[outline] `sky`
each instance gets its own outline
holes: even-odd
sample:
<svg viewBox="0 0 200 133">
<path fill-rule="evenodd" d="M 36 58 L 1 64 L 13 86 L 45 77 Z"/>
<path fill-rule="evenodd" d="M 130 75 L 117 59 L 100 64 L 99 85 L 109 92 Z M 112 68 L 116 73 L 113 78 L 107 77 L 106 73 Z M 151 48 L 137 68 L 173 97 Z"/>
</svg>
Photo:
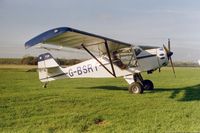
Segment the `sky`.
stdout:
<svg viewBox="0 0 200 133">
<path fill-rule="evenodd" d="M 46 51 L 33 48 L 25 50 L 24 43 L 39 34 L 53 28 L 60 27 L 70 27 L 108 37 L 114 39 L 138 45 L 163 46 L 161 45 L 166 44 L 169 37 L 171 40 L 171 48 L 174 53 L 173 58 L 176 61 L 184 61 L 196 62 L 200 57 L 200 0 L 0 0 L 0 57 L 21 57 L 29 55 L 37 56 L 42 52 L 46 52 Z M 58 55 L 62 58 L 83 58 L 87 57 L 87 53 L 81 52 L 75 55 L 73 51 L 68 52 L 62 52 L 59 55 L 56 51 L 52 53 L 58 56 Z"/>
</svg>

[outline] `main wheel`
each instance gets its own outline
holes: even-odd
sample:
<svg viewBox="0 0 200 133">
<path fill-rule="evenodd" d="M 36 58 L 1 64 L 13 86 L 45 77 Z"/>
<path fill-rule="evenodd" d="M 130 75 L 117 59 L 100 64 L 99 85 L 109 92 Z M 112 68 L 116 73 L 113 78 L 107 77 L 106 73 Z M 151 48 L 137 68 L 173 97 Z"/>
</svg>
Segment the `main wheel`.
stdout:
<svg viewBox="0 0 200 133">
<path fill-rule="evenodd" d="M 143 88 L 141 84 L 137 82 L 132 82 L 134 83 L 130 84 L 129 88 L 129 92 L 135 94 L 142 94 L 143 92 Z"/>
<path fill-rule="evenodd" d="M 144 80 L 143 83 L 144 90 L 153 90 L 154 88 L 154 86 L 151 80 Z"/>
</svg>

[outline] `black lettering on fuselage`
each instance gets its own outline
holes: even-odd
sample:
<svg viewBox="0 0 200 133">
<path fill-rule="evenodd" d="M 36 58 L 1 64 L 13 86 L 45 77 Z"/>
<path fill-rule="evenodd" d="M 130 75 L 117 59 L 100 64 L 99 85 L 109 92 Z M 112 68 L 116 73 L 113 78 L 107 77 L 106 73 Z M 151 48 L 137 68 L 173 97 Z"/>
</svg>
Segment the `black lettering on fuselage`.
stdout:
<svg viewBox="0 0 200 133">
<path fill-rule="evenodd" d="M 81 67 L 77 67 L 77 71 L 78 75 L 82 75 L 82 71 Z"/>
<path fill-rule="evenodd" d="M 95 66 L 96 72 L 97 70 L 97 66 Z"/>
<path fill-rule="evenodd" d="M 87 68 L 88 66 L 88 72 L 93 72 L 93 69 L 91 64 L 88 64 Z"/>
<path fill-rule="evenodd" d="M 85 65 L 81 68 L 83 68 L 83 73 L 87 73 L 87 67 Z"/>
<path fill-rule="evenodd" d="M 89 65 L 85 65 L 76 67 L 76 69 L 74 70 L 70 68 L 68 72 L 68 74 L 71 78 L 72 77 L 76 75 L 80 75 L 90 73 L 95 71 L 99 71 L 98 70 L 97 66 L 92 67 L 92 64 L 87 64 Z"/>
<path fill-rule="evenodd" d="M 72 77 L 74 76 L 73 71 L 72 69 L 69 69 L 69 76 Z"/>
</svg>

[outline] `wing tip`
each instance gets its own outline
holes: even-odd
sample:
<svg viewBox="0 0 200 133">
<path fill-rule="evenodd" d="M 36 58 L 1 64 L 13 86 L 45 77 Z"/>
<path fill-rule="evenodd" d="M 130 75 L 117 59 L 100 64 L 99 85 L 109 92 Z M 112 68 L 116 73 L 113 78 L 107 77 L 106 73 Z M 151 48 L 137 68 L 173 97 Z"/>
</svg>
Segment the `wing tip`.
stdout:
<svg viewBox="0 0 200 133">
<path fill-rule="evenodd" d="M 27 49 L 37 44 L 42 43 L 47 40 L 51 38 L 61 34 L 65 32 L 69 31 L 72 29 L 69 27 L 57 27 L 59 28 L 54 28 L 44 32 L 34 37 L 25 43 L 25 49 Z"/>
</svg>

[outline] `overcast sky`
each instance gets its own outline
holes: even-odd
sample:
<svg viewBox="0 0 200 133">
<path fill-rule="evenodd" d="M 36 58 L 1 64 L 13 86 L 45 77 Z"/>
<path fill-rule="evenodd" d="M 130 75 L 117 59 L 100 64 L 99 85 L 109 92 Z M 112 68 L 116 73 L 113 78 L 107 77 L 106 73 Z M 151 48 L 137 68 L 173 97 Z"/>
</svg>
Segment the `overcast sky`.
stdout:
<svg viewBox="0 0 200 133">
<path fill-rule="evenodd" d="M 58 27 L 70 27 L 97 34 L 122 41 L 132 43 L 139 45 L 145 45 L 162 46 L 163 43 L 167 43 L 167 39 L 171 38 L 171 46 L 174 53 L 173 60 L 180 61 L 197 61 L 200 57 L 200 0 L 0 0 L 0 57 L 21 57 L 25 55 L 38 55 L 41 51 L 37 49 L 33 49 L 25 50 L 24 43 L 33 37 L 47 30 Z M 77 54 L 73 54 L 73 51 L 62 55 L 64 58 L 79 58 L 81 54 L 77 56 Z"/>
</svg>

